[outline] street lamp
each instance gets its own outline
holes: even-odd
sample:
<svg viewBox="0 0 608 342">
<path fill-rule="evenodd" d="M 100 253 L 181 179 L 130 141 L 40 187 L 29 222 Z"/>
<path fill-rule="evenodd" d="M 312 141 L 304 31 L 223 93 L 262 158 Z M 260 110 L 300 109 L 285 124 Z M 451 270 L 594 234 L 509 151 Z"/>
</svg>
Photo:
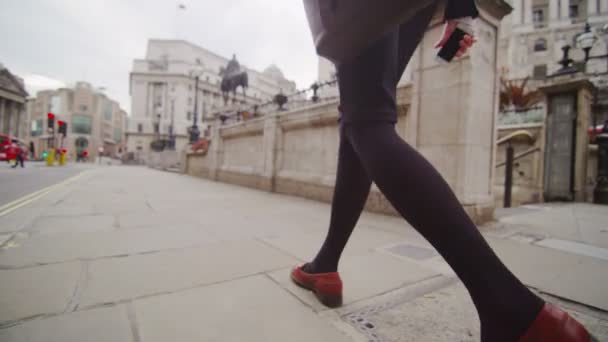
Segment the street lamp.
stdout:
<svg viewBox="0 0 608 342">
<path fill-rule="evenodd" d="M 195 98 L 193 116 L 193 125 L 189 128 L 190 134 L 190 143 L 194 143 L 198 141 L 200 137 L 200 130 L 198 127 L 198 89 L 199 79 L 202 74 L 203 70 L 201 66 L 197 65 L 190 73 L 191 76 L 195 77 Z"/>
<path fill-rule="evenodd" d="M 175 150 L 175 144 L 174 123 L 174 118 L 175 104 L 175 100 L 172 96 L 170 100 L 171 106 L 171 122 L 169 128 L 169 149 L 171 150 Z"/>
<path fill-rule="evenodd" d="M 585 53 L 585 63 L 592 59 L 596 59 L 607 58 L 608 62 L 608 54 L 600 55 L 590 56 L 590 52 L 594 45 L 598 40 L 595 34 L 591 31 L 591 27 L 589 23 L 586 23 L 585 27 L 585 31 L 579 35 L 576 40 L 579 47 L 582 48 Z M 601 28 L 597 29 L 597 33 L 602 37 L 606 46 L 608 47 L 608 23 Z"/>
</svg>

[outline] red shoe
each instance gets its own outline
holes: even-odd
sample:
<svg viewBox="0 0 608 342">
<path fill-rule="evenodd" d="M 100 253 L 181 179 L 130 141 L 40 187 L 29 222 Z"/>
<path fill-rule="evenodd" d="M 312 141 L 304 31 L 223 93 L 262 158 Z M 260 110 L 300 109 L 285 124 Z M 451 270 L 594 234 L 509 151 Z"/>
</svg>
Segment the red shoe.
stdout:
<svg viewBox="0 0 608 342">
<path fill-rule="evenodd" d="M 295 284 L 306 289 L 313 291 L 320 302 L 328 307 L 333 308 L 338 307 L 342 305 L 342 281 L 338 272 L 315 274 L 306 273 L 302 270 L 302 266 L 294 268 L 291 273 L 291 278 Z"/>
<path fill-rule="evenodd" d="M 519 342 L 585 342 L 596 341 L 587 331 L 584 327 L 567 313 L 558 307 L 554 305 L 547 303 L 543 308 L 527 331 L 519 340 Z"/>
</svg>

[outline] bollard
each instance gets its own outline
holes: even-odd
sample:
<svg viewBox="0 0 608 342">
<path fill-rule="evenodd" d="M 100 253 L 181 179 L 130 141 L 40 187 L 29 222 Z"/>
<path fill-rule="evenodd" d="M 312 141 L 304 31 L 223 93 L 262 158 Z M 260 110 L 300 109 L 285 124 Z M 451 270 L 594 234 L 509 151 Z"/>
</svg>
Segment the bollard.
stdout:
<svg viewBox="0 0 608 342">
<path fill-rule="evenodd" d="M 59 164 L 61 166 L 65 166 L 66 162 L 66 153 L 62 152 L 60 155 Z"/>
<path fill-rule="evenodd" d="M 510 143 L 509 143 L 506 150 L 506 155 L 505 178 L 505 184 L 503 206 L 505 208 L 510 208 L 512 200 L 513 167 L 514 159 L 514 150 Z"/>
<path fill-rule="evenodd" d="M 47 155 L 46 160 L 46 165 L 50 167 L 54 166 L 55 160 L 55 150 L 53 147 Z"/>
</svg>

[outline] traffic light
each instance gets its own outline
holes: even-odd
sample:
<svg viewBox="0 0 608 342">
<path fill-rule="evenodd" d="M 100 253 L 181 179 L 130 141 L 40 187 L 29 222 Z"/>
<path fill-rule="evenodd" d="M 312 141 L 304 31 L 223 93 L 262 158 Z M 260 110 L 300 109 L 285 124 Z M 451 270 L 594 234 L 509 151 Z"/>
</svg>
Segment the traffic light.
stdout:
<svg viewBox="0 0 608 342">
<path fill-rule="evenodd" d="M 48 128 L 53 128 L 54 130 L 54 122 L 55 116 L 54 114 L 49 112 L 47 115 L 47 120 Z"/>
<path fill-rule="evenodd" d="M 48 154 L 45 150 L 42 154 L 43 158 L 45 158 L 46 159 L 48 155 Z"/>
<path fill-rule="evenodd" d="M 59 134 L 63 134 L 64 138 L 67 134 L 67 123 L 63 121 L 58 121 L 59 128 L 58 130 Z"/>
</svg>

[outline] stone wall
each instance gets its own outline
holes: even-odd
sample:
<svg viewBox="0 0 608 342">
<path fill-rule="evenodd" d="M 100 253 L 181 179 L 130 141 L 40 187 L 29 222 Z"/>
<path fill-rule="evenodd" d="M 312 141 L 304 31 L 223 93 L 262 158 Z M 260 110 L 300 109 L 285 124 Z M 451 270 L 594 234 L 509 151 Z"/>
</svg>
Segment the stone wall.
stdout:
<svg viewBox="0 0 608 342">
<path fill-rule="evenodd" d="M 498 127 L 498 139 L 519 130 L 526 130 L 536 138 L 532 144 L 525 142 L 512 142 L 515 156 L 534 148 L 538 150 L 514 162 L 513 172 L 512 207 L 528 204 L 544 202 L 544 166 L 546 133 L 544 124 L 526 124 Z M 585 197 L 579 201 L 593 202 L 593 191 L 597 174 L 597 145 L 588 145 L 585 151 L 587 155 L 586 159 L 586 174 L 584 182 L 586 188 Z M 506 161 L 506 144 L 497 147 L 496 176 L 494 184 L 494 191 L 496 207 L 503 207 L 503 202 L 505 178 L 505 165 L 500 165 Z M 583 169 L 579 165 L 577 169 Z"/>
<path fill-rule="evenodd" d="M 514 162 L 513 173 L 512 206 L 518 206 L 526 204 L 543 202 L 543 172 L 542 163 L 544 156 L 544 142 L 545 130 L 543 124 L 525 124 L 521 125 L 516 125 L 499 127 L 498 134 L 499 139 L 519 130 L 524 130 L 529 132 L 534 137 L 534 141 L 531 145 L 529 142 L 512 142 L 515 156 L 534 148 L 538 148 L 538 151 L 532 153 Z M 506 153 L 507 143 L 497 147 L 496 174 L 494 188 L 496 207 L 502 207 L 503 203 L 505 179 L 505 166 L 500 165 L 506 161 Z"/>
<path fill-rule="evenodd" d="M 478 44 L 470 54 L 447 65 L 436 62 L 434 45 L 442 31 L 443 10 L 439 9 L 410 64 L 412 83 L 400 87 L 398 93 L 399 122 L 396 129 L 406 141 L 420 151 L 439 171 L 448 182 L 474 221 L 479 223 L 493 219 L 494 203 L 493 189 L 496 151 L 495 145 L 496 137 L 495 119 L 498 106 L 497 49 L 498 23 L 510 8 L 502 1 L 479 1 L 481 12 L 478 31 Z M 327 202 L 331 201 L 337 165 L 338 141 L 337 102 L 326 102 L 277 113 L 267 113 L 264 117 L 226 126 L 214 124 L 211 145 L 207 155 L 191 154 L 187 156 L 186 169 L 189 174 L 263 190 L 300 196 Z M 394 210 L 377 189 L 373 188 L 366 207 L 370 211 L 395 214 Z"/>
<path fill-rule="evenodd" d="M 175 169 L 184 170 L 181 164 L 182 162 L 181 154 L 184 152 L 176 151 L 170 151 L 166 151 L 158 152 L 149 152 L 147 163 L 148 167 L 164 170 Z"/>
</svg>

